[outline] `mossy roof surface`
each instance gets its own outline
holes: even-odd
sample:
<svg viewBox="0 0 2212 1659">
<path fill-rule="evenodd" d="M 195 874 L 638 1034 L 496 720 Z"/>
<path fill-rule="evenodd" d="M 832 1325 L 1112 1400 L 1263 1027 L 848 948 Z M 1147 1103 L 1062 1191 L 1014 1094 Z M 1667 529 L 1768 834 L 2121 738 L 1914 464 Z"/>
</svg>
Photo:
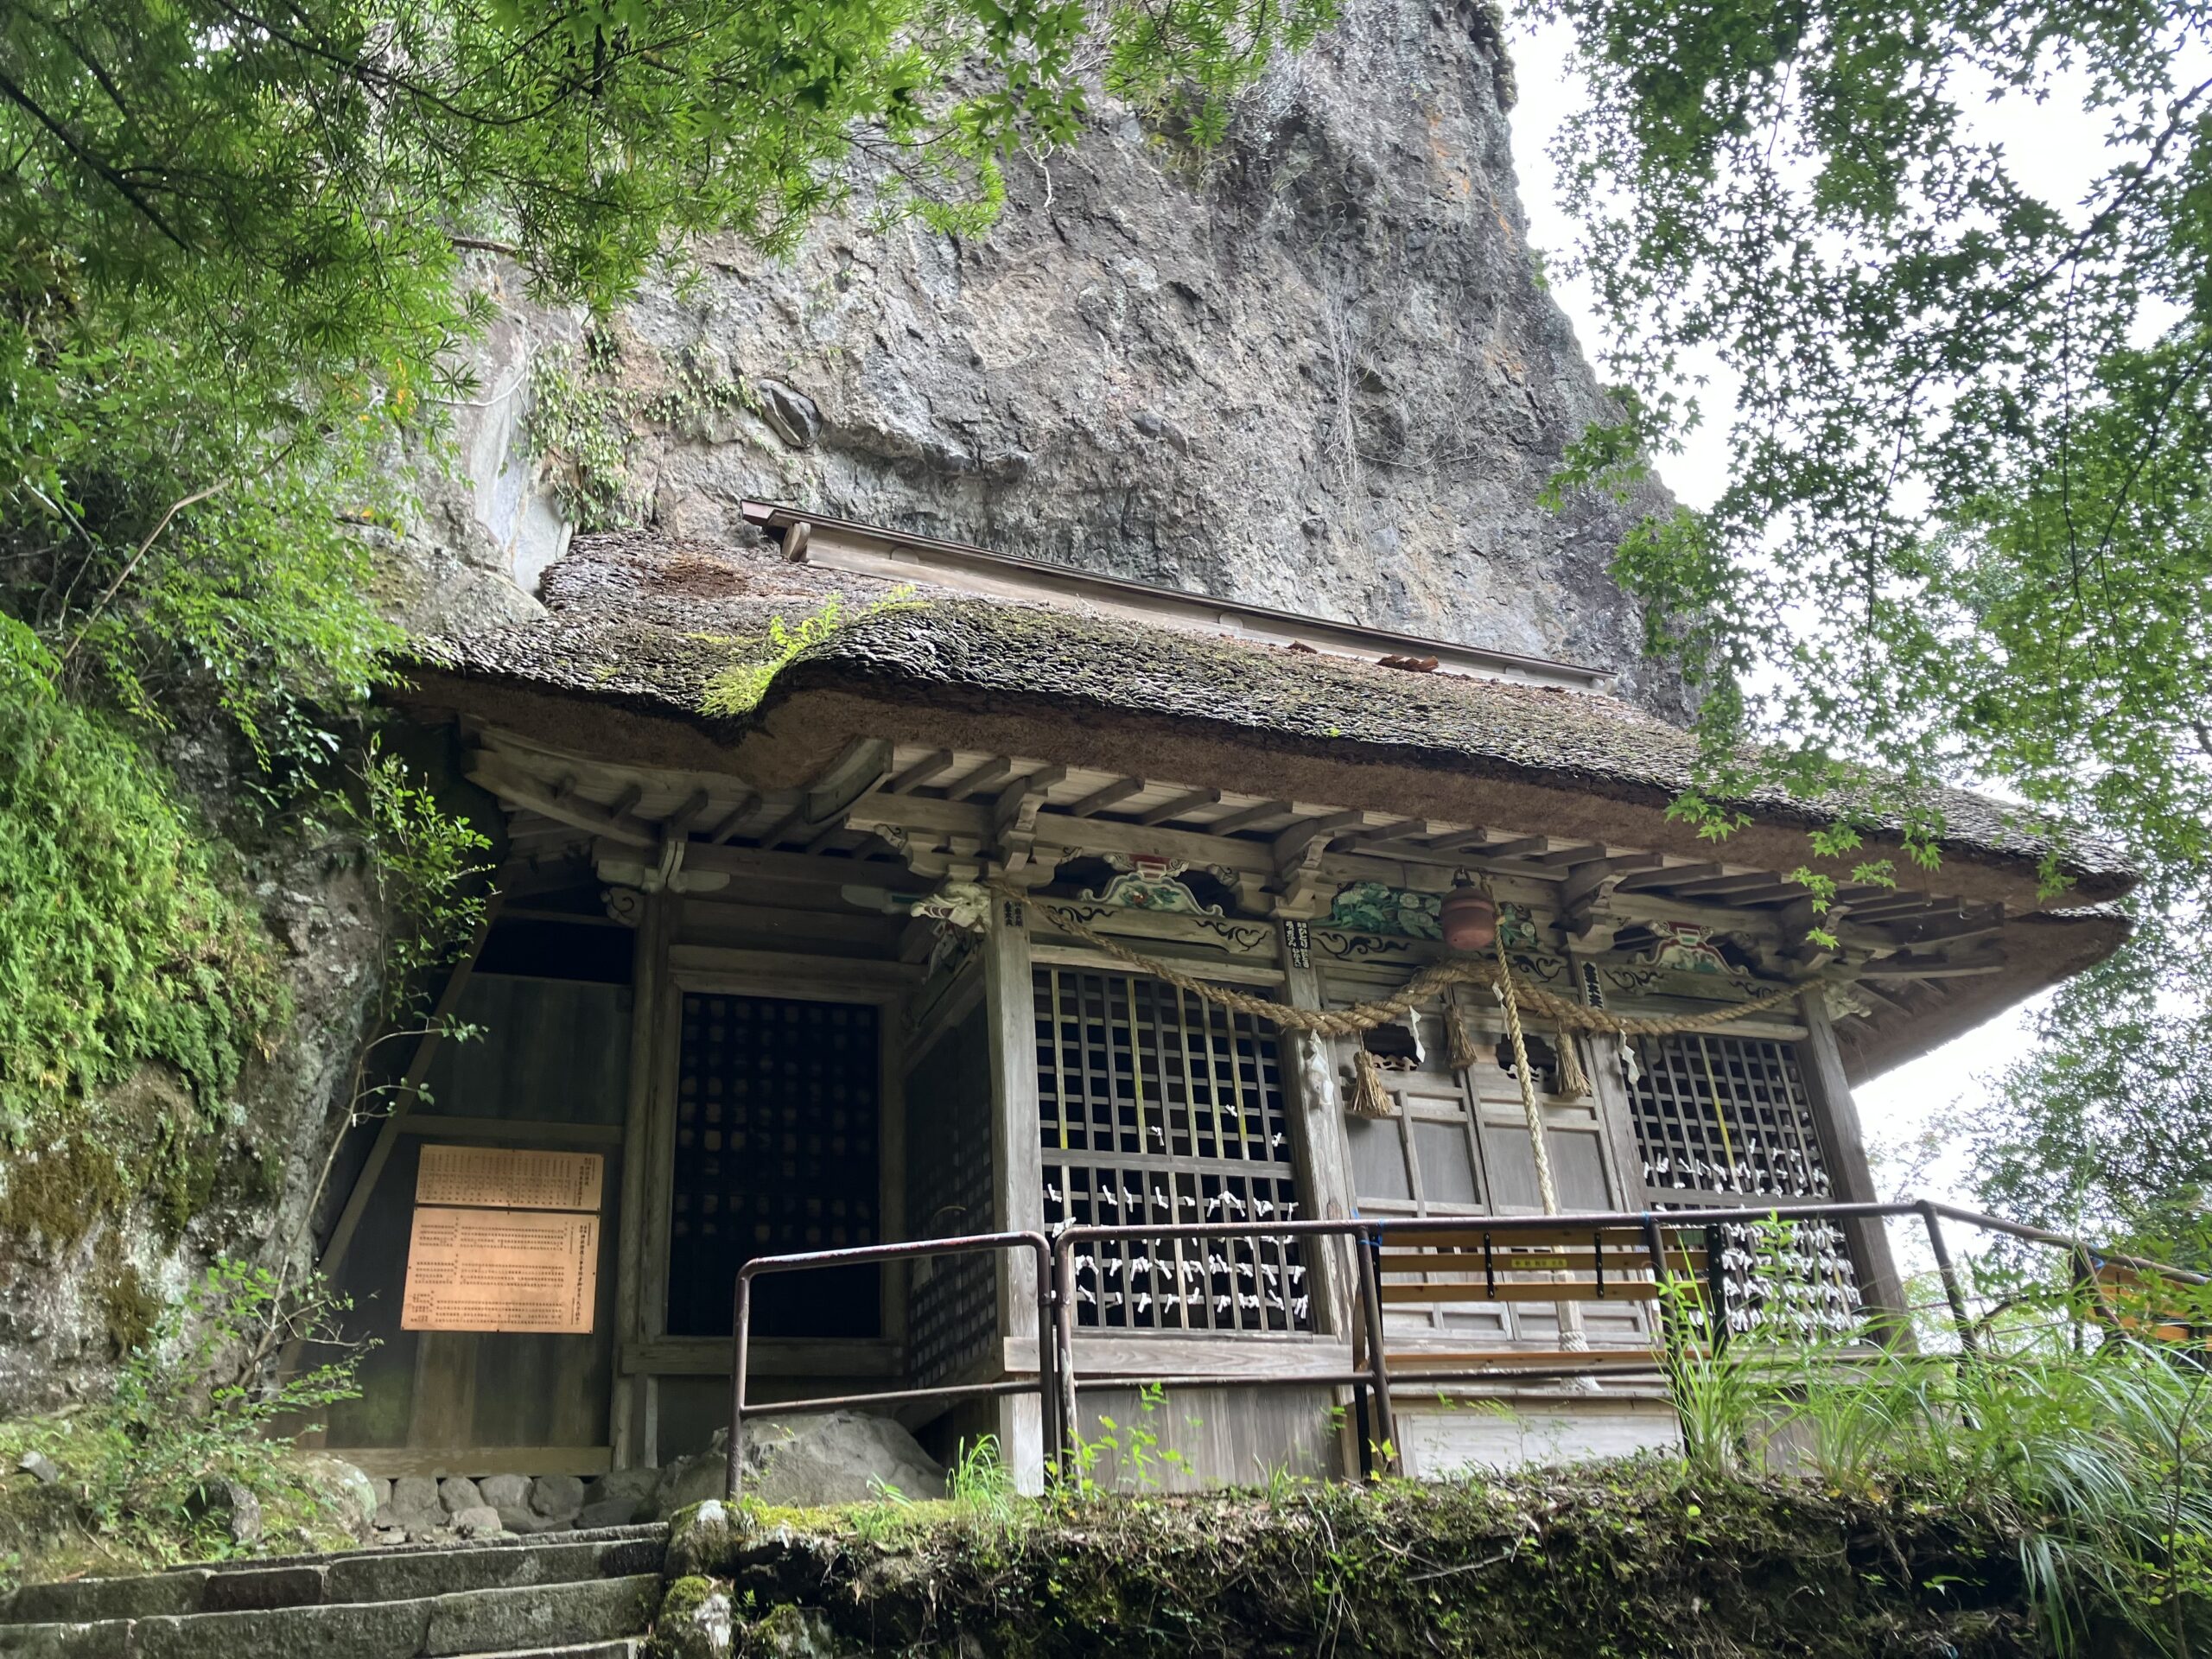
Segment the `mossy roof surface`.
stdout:
<svg viewBox="0 0 2212 1659">
<path fill-rule="evenodd" d="M 1076 610 L 914 586 L 909 601 L 861 615 L 891 587 L 869 577 L 785 563 L 775 550 L 626 535 L 582 538 L 543 583 L 548 615 L 530 623 L 442 638 L 431 649 L 448 672 L 618 701 L 642 711 L 701 719 L 708 683 L 717 670 L 764 655 L 772 619 L 795 623 L 837 594 L 853 619 L 779 675 L 767 703 L 820 687 L 1105 711 L 1204 725 L 1303 750 L 1548 779 L 1616 797 L 1669 798 L 1690 785 L 1696 747 L 1690 734 L 1617 696 L 1438 671 L 1423 673 Z M 1948 843 L 2013 857 L 2040 857 L 2047 843 L 2018 826 L 2003 804 L 1962 791 L 1941 794 Z M 1768 821 L 1827 822 L 1836 814 L 1768 787 L 1742 804 Z M 2075 842 L 2075 868 L 2106 876 L 2130 874 L 2110 849 Z"/>
</svg>

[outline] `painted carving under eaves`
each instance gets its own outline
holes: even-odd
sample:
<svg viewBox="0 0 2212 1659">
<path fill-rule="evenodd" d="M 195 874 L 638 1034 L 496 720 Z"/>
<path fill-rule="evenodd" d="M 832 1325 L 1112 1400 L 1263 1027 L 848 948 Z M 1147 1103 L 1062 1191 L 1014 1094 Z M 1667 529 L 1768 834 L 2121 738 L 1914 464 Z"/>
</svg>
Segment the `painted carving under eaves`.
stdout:
<svg viewBox="0 0 2212 1659">
<path fill-rule="evenodd" d="M 1440 894 L 1392 887 L 1379 881 L 1351 882 L 1337 892 L 1326 922 L 1331 927 L 1432 940 L 1441 940 Z"/>
<path fill-rule="evenodd" d="M 1084 888 L 1080 897 L 1088 901 L 1124 908 L 1154 912 L 1220 918 L 1225 914 L 1221 905 L 1203 903 L 1190 884 L 1181 879 L 1192 867 L 1183 861 L 1147 856 L 1113 854 L 1105 856 L 1117 872 L 1102 888 Z M 1218 883 L 1225 878 L 1233 887 L 1233 873 L 1208 870 L 1205 873 Z"/>
</svg>

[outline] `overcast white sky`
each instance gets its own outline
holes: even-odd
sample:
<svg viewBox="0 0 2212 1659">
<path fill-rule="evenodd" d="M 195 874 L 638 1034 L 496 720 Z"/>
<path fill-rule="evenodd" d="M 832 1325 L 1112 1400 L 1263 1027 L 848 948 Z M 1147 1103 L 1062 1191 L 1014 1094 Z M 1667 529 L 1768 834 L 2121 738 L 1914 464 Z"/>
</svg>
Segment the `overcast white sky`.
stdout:
<svg viewBox="0 0 2212 1659">
<path fill-rule="evenodd" d="M 1948 1138 L 1967 1107 L 1985 1096 L 1986 1080 L 2027 1049 L 2030 1005 L 1995 1020 L 1856 1091 L 1883 1185 L 1893 1185 L 1897 1171 L 1881 1167 L 1883 1151 L 1900 1149 L 1930 1128 Z M 1580 100 L 1581 90 L 1569 76 L 1566 29 L 1519 26 L 1512 34 L 1520 101 L 1511 115 L 1515 155 L 1535 247 L 1556 253 L 1573 248 L 1575 226 L 1562 211 L 1549 151 L 1555 132 Z M 2005 145 L 2022 177 L 2032 178 L 2046 199 L 2069 206 L 2078 202 L 2109 161 L 2101 144 L 2101 128 L 2070 106 L 2061 94 L 2039 105 L 2020 98 L 1985 107 L 1976 126 Z M 1725 385 L 1718 376 L 1701 393 L 1708 420 L 1681 454 L 1664 462 L 1659 470 L 1676 497 L 1695 505 L 1709 502 L 1725 482 L 1729 410 Z M 1553 291 L 1573 320 L 1586 351 L 1594 357 L 1602 336 L 1584 286 L 1554 279 Z M 1910 1195 L 1963 1198 L 1961 1163 L 1955 1152 L 1933 1166 L 1927 1179 Z"/>
</svg>

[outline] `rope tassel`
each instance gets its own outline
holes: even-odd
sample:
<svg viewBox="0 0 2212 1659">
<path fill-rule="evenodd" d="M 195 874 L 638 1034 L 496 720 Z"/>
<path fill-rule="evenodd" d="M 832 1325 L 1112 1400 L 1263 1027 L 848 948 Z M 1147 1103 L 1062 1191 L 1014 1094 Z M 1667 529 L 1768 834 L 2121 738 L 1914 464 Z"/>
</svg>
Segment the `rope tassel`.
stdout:
<svg viewBox="0 0 2212 1659">
<path fill-rule="evenodd" d="M 1457 1072 L 1472 1072 L 1481 1065 L 1483 1056 L 1468 1028 L 1466 1017 L 1455 997 L 1447 998 L 1446 1012 L 1450 1065 Z"/>
<path fill-rule="evenodd" d="M 1362 1045 L 1354 1051 L 1353 1084 L 1346 1103 L 1347 1115 L 1358 1118 L 1387 1119 L 1395 1116 L 1376 1057 Z"/>
<path fill-rule="evenodd" d="M 1556 1047 L 1560 1057 L 1558 1076 L 1558 1094 L 1565 1098 L 1579 1100 L 1589 1097 L 1592 1092 L 1590 1081 L 1580 1062 L 1578 1042 L 1571 1033 L 1560 1032 Z"/>
</svg>

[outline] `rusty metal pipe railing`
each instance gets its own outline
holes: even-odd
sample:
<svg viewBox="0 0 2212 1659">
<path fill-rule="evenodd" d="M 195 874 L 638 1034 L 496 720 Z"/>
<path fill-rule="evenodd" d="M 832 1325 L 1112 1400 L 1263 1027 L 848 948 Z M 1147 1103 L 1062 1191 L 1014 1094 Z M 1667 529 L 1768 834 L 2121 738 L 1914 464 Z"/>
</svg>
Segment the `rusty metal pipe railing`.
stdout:
<svg viewBox="0 0 2212 1659">
<path fill-rule="evenodd" d="M 2078 1237 L 1934 1201 L 1923 1200 L 1920 1203 L 1940 1217 L 2019 1238 L 2024 1241 L 2084 1251 L 2100 1261 L 2121 1264 L 2134 1269 L 2199 1286 L 2212 1284 L 2212 1276 L 2129 1254 L 2102 1249 Z"/>
<path fill-rule="evenodd" d="M 1035 1393 L 1039 1397 L 1049 1458 L 1057 1448 L 1057 1389 L 1046 1333 L 1051 1327 L 1054 1296 L 1051 1245 L 1042 1234 L 1033 1231 L 1010 1231 L 755 1258 L 741 1265 L 735 1280 L 733 1309 L 733 1355 L 725 1490 L 732 1503 L 743 1496 L 744 1425 L 751 1408 L 747 1398 L 752 1281 L 765 1274 L 868 1264 L 949 1255 L 1029 1250 L 1036 1258 L 1040 1364 L 1034 1381 L 1013 1379 L 767 1402 L 764 1410 L 779 1414 L 802 1414 L 862 1405 L 876 1408 L 916 1402 Z"/>
<path fill-rule="evenodd" d="M 1354 1240 L 1359 1306 L 1367 1325 L 1368 1367 L 1357 1372 L 1267 1376 L 1196 1374 L 1189 1377 L 1113 1378 L 1116 1387 L 1304 1386 L 1351 1386 L 1370 1389 L 1376 1402 L 1376 1440 L 1395 1446 L 1395 1425 L 1390 1408 L 1387 1365 L 1381 1338 L 1379 1296 L 1371 1294 L 1375 1279 L 1372 1251 L 1377 1224 L 1372 1221 L 1313 1219 L 1301 1221 L 1066 1226 L 1053 1234 L 1054 1281 L 1058 1292 L 1054 1325 L 1062 1425 L 1060 1478 L 1071 1483 L 1077 1477 L 1074 1461 L 1080 1437 L 1073 1345 L 1075 1252 L 1082 1244 L 1125 1240 L 1345 1237 Z M 1230 1334 L 1200 1330 L 1184 1333 L 1201 1336 Z"/>
<path fill-rule="evenodd" d="M 1935 1201 L 1783 1203 L 1730 1207 L 1503 1215 L 1065 1226 L 1049 1238 L 1035 1231 L 1012 1231 L 755 1259 L 741 1268 L 734 1289 L 730 1426 L 727 1489 L 733 1500 L 742 1495 L 743 1422 L 753 1410 L 746 1396 L 752 1281 L 761 1274 L 963 1253 L 1028 1250 L 1037 1263 L 1038 1369 L 1033 1377 L 767 1402 L 760 1410 L 785 1414 L 1036 1393 L 1039 1401 L 1047 1466 L 1072 1480 L 1080 1439 L 1075 1347 L 1075 1252 L 1081 1245 L 1126 1241 L 1348 1237 L 1354 1243 L 1354 1332 L 1367 1353 L 1352 1369 L 1283 1366 L 1281 1370 L 1111 1376 L 1112 1387 L 1351 1387 L 1372 1395 L 1376 1441 L 1395 1448 L 1392 1384 L 1535 1382 L 1596 1376 L 1627 1379 L 1664 1376 L 1663 1359 L 1607 1360 L 1568 1366 L 1516 1367 L 1503 1350 L 1498 1364 L 1433 1368 L 1419 1365 L 1417 1353 L 1394 1375 L 1386 1361 L 1378 1256 L 1385 1243 L 1476 1230 L 1496 1234 L 1604 1229 L 1639 1230 L 1656 1266 L 1663 1262 L 1663 1234 L 1778 1222 L 1917 1218 L 1926 1230 L 1964 1352 L 1975 1349 L 1961 1277 L 1940 1223 L 1947 1220 L 2194 1285 L 2212 1283 L 2206 1275 L 2092 1245 L 2077 1237 Z M 1256 1335 L 1295 1347 L 1298 1334 L 1102 1325 L 1103 1333 L 1144 1329 L 1148 1334 Z"/>
</svg>

